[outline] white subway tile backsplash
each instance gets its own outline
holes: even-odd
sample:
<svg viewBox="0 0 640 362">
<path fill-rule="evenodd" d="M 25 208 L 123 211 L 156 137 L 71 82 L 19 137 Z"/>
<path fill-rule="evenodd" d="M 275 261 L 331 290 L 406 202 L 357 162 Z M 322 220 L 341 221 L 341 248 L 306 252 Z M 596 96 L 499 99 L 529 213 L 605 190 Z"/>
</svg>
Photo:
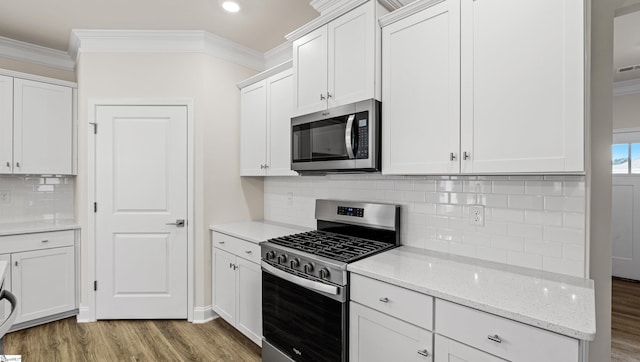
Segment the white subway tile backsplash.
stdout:
<svg viewBox="0 0 640 362">
<path fill-rule="evenodd" d="M 322 197 L 390 202 L 402 205 L 401 244 L 503 263 L 584 277 L 585 231 L 585 176 L 387 176 L 374 174 L 369 175 L 332 175 L 323 177 L 265 178 L 265 219 L 310 227 L 315 227 L 314 212 L 315 199 Z M 469 205 L 484 205 L 485 226 L 469 225 Z M 32 193 L 43 184 L 50 185 L 55 184 L 29 179 Z M 286 192 L 294 192 L 294 206 L 288 206 Z M 55 217 L 49 213 L 43 213 L 44 217 Z"/>
<path fill-rule="evenodd" d="M 519 194 L 524 194 L 525 186 L 524 188 L 525 182 L 523 181 L 493 181 L 493 187 L 492 192 L 496 194 L 508 194 L 512 195 Z"/>
<path fill-rule="evenodd" d="M 508 198 L 508 208 L 520 209 L 541 210 L 543 209 L 544 200 L 542 196 L 532 195 L 526 195 L 528 196 L 520 195 L 509 195 Z"/>
<path fill-rule="evenodd" d="M 0 175 L 0 190 L 9 191 L 10 195 L 8 202 L 0 203 L 0 223 L 27 222 L 44 220 L 67 219 L 74 217 L 74 178 L 65 176 L 59 177 L 52 176 L 47 177 L 16 175 Z"/>
</svg>

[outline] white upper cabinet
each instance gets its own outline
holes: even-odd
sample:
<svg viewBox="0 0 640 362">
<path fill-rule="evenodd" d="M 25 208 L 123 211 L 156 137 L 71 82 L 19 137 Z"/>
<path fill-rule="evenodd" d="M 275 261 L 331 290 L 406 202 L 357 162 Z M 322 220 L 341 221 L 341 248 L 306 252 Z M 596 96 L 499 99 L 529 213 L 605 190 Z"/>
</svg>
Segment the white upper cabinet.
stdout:
<svg viewBox="0 0 640 362">
<path fill-rule="evenodd" d="M 0 173 L 12 173 L 13 167 L 13 115 L 13 78 L 4 76 L 0 76 Z"/>
<path fill-rule="evenodd" d="M 293 41 L 294 97 L 294 115 L 299 115 L 316 112 L 328 108 L 372 98 L 380 99 L 380 66 L 379 62 L 380 42 L 380 28 L 377 22 L 377 13 L 384 10 L 373 0 L 367 2 L 303 36 Z"/>
<path fill-rule="evenodd" d="M 462 173 L 513 172 L 584 172 L 584 33 L 584 2 L 572 0 L 526 0 L 517 2 L 506 0 L 462 0 L 461 10 L 462 56 L 462 115 L 461 152 L 467 152 L 470 162 L 462 162 Z"/>
<path fill-rule="evenodd" d="M 383 144 L 382 172 L 386 174 L 449 174 L 534 173 L 584 173 L 584 5 L 582 1 L 562 0 L 525 0 L 516 2 L 505 0 L 447 0 L 434 5 L 427 1 L 420 1 L 383 18 Z"/>
<path fill-rule="evenodd" d="M 4 173 L 25 174 L 74 174 L 74 168 L 73 93 L 70 87 L 63 86 L 23 79 L 2 77 L 0 81 L 0 102 L 2 106 L 0 113 L 0 124 L 2 144 L 0 148 L 1 165 L 0 172 Z M 9 80 L 13 81 L 12 90 L 13 96 L 7 95 L 9 91 L 7 84 L 12 84 Z M 12 119 L 7 115 L 12 111 Z M 7 99 L 12 100 L 12 105 L 8 103 Z"/>
<path fill-rule="evenodd" d="M 247 87 L 241 90 L 241 175 L 248 176 L 261 176 L 265 174 L 264 166 L 266 162 L 267 107 L 267 100 L 266 79 Z"/>
<path fill-rule="evenodd" d="M 268 115 L 267 120 L 268 125 L 267 130 L 268 135 L 267 150 L 267 175 L 276 176 L 284 176 L 297 175 L 297 172 L 291 170 L 291 123 L 293 91 L 293 71 L 290 69 L 266 79 L 267 93 L 267 111 Z"/>
<path fill-rule="evenodd" d="M 383 149 L 382 168 L 384 173 L 395 174 L 459 173 L 460 95 L 460 42 L 459 3 L 455 1 L 446 1 L 383 28 L 383 68 L 382 145 Z"/>
<path fill-rule="evenodd" d="M 292 101 L 293 97 L 292 86 L 293 77 L 292 70 L 288 69 L 249 85 L 241 89 L 241 166 L 240 175 L 245 176 L 280 176 L 297 175 L 297 173 L 291 170 L 291 125 Z"/>
</svg>

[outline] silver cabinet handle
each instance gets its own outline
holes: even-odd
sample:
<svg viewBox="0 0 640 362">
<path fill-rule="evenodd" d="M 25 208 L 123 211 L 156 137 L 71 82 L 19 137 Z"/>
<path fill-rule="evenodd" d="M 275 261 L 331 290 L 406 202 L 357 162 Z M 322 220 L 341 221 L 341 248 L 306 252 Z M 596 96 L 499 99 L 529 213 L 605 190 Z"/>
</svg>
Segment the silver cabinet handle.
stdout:
<svg viewBox="0 0 640 362">
<path fill-rule="evenodd" d="M 50 241 L 47 239 L 41 241 L 42 243 L 46 243 Z"/>
<path fill-rule="evenodd" d="M 455 161 L 457 157 L 455 153 L 451 152 L 450 155 L 450 161 Z"/>
<path fill-rule="evenodd" d="M 428 351 L 427 349 L 423 349 L 421 350 L 417 350 L 417 353 L 423 356 L 428 357 L 429 355 Z"/>
<path fill-rule="evenodd" d="M 236 270 L 237 270 L 238 266 L 234 264 L 233 265 L 233 269 Z"/>
<path fill-rule="evenodd" d="M 252 251 L 250 250 L 246 250 L 245 253 L 248 254 L 252 254 Z"/>
<path fill-rule="evenodd" d="M 264 165 L 262 164 L 260 165 L 261 169 L 264 169 Z"/>
<path fill-rule="evenodd" d="M 501 343 L 502 341 L 502 339 L 496 334 L 492 335 L 488 335 L 487 337 L 488 339 L 497 343 Z"/>
<path fill-rule="evenodd" d="M 328 91 L 327 94 L 327 98 L 332 98 L 332 96 Z"/>
<path fill-rule="evenodd" d="M 164 225 L 173 225 L 179 227 L 184 227 L 185 225 L 185 220 L 183 219 L 177 219 L 175 223 L 167 223 Z"/>
<path fill-rule="evenodd" d="M 222 241 L 217 242 L 222 245 L 225 244 L 225 243 L 226 242 Z"/>
<path fill-rule="evenodd" d="M 21 167 L 20 164 L 20 162 L 16 162 L 16 167 Z"/>
<path fill-rule="evenodd" d="M 265 169 L 268 169 L 269 167 L 268 163 L 267 165 L 266 163 L 264 166 Z"/>
<path fill-rule="evenodd" d="M 469 160 L 470 158 L 470 153 L 469 153 L 465 151 L 464 153 L 463 151 L 463 159 L 465 160 Z"/>
<path fill-rule="evenodd" d="M 9 161 L 6 162 L 6 167 L 11 167 L 11 165 Z"/>
<path fill-rule="evenodd" d="M 388 303 L 389 301 L 390 300 L 386 297 L 382 297 L 384 298 L 379 298 L 379 301 L 384 303 Z"/>
<path fill-rule="evenodd" d="M 325 97 L 321 92 L 320 96 L 320 100 L 325 100 Z"/>
<path fill-rule="evenodd" d="M 18 261 L 15 261 L 15 265 L 17 268 L 19 264 Z"/>
</svg>

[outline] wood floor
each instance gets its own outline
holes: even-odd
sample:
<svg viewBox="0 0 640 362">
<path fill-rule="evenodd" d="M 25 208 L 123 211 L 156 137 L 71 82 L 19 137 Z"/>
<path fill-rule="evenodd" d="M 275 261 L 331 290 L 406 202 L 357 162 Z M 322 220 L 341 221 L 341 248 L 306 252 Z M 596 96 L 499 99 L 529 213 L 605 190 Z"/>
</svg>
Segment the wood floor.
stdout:
<svg viewBox="0 0 640 362">
<path fill-rule="evenodd" d="M 614 278 L 612 284 L 612 362 L 632 362 L 640 361 L 640 282 L 631 281 Z"/>
<path fill-rule="evenodd" d="M 146 320 L 106 321 L 78 324 L 75 318 L 70 318 L 23 330 L 10 333 L 5 336 L 5 355 L 22 355 L 22 361 L 243 361 L 261 361 L 261 349 L 220 318 L 204 324 L 194 324 L 183 321 Z"/>
</svg>

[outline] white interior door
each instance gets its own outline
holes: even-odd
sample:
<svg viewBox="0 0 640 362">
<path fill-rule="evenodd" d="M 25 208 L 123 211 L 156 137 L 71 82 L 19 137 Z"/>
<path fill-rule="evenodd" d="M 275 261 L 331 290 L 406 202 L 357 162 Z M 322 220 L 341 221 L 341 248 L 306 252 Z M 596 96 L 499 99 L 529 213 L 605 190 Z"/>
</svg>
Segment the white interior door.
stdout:
<svg viewBox="0 0 640 362">
<path fill-rule="evenodd" d="M 103 319 L 187 319 L 187 228 L 170 224 L 187 217 L 187 108 L 183 106 L 98 106 L 95 111 L 98 130 L 96 138 L 96 271 L 97 277 L 96 318 Z"/>
</svg>

